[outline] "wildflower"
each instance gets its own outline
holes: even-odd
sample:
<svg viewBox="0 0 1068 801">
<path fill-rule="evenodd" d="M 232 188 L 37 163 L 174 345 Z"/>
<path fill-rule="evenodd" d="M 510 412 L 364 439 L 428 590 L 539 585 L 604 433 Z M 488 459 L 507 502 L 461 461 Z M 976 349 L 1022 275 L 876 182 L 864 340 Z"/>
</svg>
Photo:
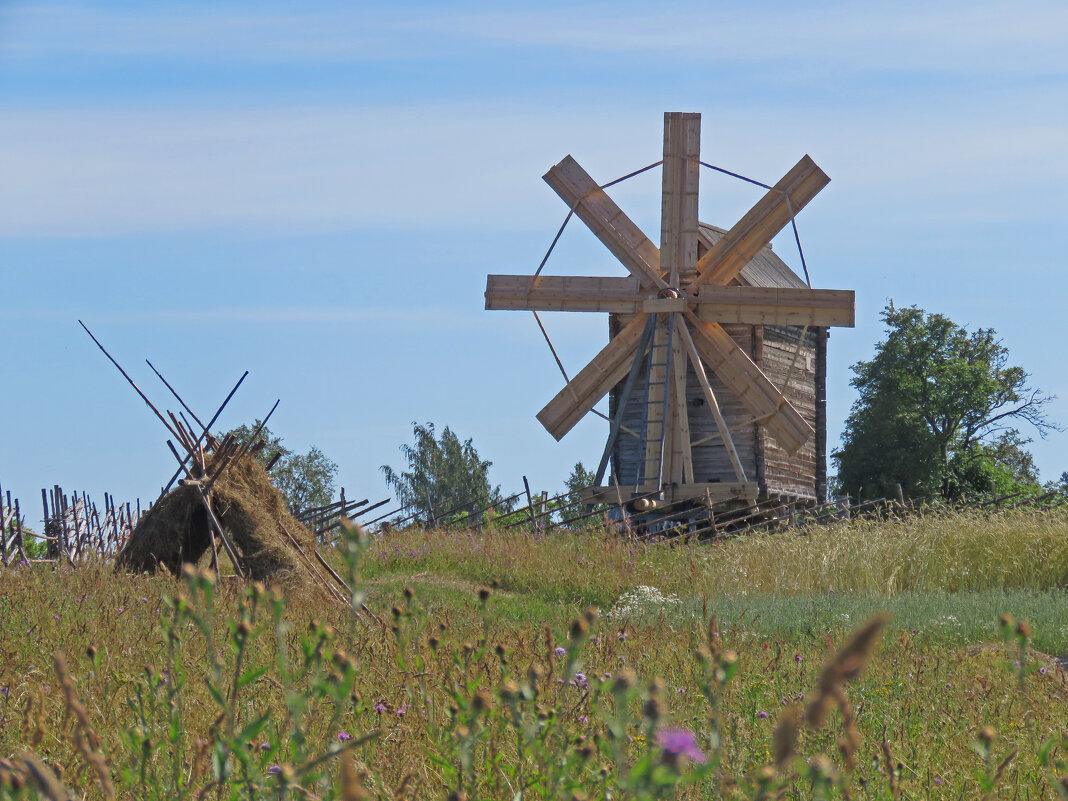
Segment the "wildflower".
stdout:
<svg viewBox="0 0 1068 801">
<path fill-rule="evenodd" d="M 562 647 L 557 647 L 554 652 L 557 657 L 563 657 L 566 653 L 566 649 Z"/>
<path fill-rule="evenodd" d="M 10 688 L 6 685 L 0 685 L 0 695 L 6 696 L 10 696 Z"/>
<path fill-rule="evenodd" d="M 801 655 L 796 653 L 794 658 L 797 663 L 801 663 L 803 660 Z"/>
<path fill-rule="evenodd" d="M 271 751 L 271 744 L 267 741 L 260 743 L 259 747 L 261 751 Z M 205 742 L 205 741 L 198 740 L 198 743 Z"/>
<path fill-rule="evenodd" d="M 698 746 L 696 736 L 687 729 L 679 728 L 659 729 L 656 734 L 656 743 L 664 752 L 665 761 L 678 767 L 682 767 L 688 760 L 700 764 L 707 762 L 707 757 Z"/>
<path fill-rule="evenodd" d="M 396 710 L 396 717 L 403 717 L 405 716 L 408 705 L 404 704 Z"/>
<path fill-rule="evenodd" d="M 937 786 L 941 786 L 943 785 L 943 781 L 940 777 L 936 776 L 934 777 L 933 778 L 933 783 Z"/>
<path fill-rule="evenodd" d="M 383 713 L 388 711 L 386 706 L 380 702 L 373 707 L 373 711 L 379 713 Z"/>
<path fill-rule="evenodd" d="M 587 677 L 584 673 L 578 672 L 575 675 L 572 683 L 576 686 L 580 688 L 584 688 L 588 686 L 588 681 Z"/>
<path fill-rule="evenodd" d="M 619 640 L 624 640 L 627 638 L 627 634 L 625 630 L 622 630 L 618 632 L 617 637 Z"/>
<path fill-rule="evenodd" d="M 346 731 L 342 731 L 338 733 L 337 738 L 339 742 L 346 742 L 352 739 L 352 735 Z"/>
<path fill-rule="evenodd" d="M 278 765 L 273 765 L 268 768 L 268 773 L 277 774 L 281 773 L 281 767 Z"/>
<path fill-rule="evenodd" d="M 1047 668 L 1043 666 L 1038 670 L 1039 674 L 1043 676 L 1047 674 Z"/>
<path fill-rule="evenodd" d="M 762 710 L 758 712 L 757 717 L 761 719 L 767 719 L 771 716 L 765 711 Z"/>
</svg>

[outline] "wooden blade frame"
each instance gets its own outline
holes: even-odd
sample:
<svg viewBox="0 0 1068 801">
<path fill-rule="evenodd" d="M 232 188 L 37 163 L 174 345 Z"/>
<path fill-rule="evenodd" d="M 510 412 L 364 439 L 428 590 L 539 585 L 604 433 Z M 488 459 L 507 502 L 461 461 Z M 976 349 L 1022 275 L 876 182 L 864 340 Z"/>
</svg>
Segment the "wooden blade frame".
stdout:
<svg viewBox="0 0 1068 801">
<path fill-rule="evenodd" d="M 543 178 L 575 213 L 630 272 L 640 280 L 643 286 L 668 288 L 668 284 L 662 277 L 659 251 L 653 243 L 624 213 L 572 157 L 568 156 L 548 171 Z"/>
<path fill-rule="evenodd" d="M 639 314 L 632 320 L 538 413 L 537 418 L 555 439 L 559 440 L 606 394 L 626 375 L 635 350 L 642 336 L 648 315 Z"/>
<path fill-rule="evenodd" d="M 759 201 L 736 224 L 701 257 L 697 264 L 698 277 L 688 286 L 691 292 L 701 284 L 727 285 L 751 261 L 830 180 L 807 154 Z"/>
</svg>

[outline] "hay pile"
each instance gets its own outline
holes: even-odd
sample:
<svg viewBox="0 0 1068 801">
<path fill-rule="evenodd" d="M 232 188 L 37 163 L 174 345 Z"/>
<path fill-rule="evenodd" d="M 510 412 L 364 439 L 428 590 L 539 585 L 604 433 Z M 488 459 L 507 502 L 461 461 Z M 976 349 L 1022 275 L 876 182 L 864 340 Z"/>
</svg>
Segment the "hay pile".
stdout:
<svg viewBox="0 0 1068 801">
<path fill-rule="evenodd" d="M 234 460 L 224 471 L 211 490 L 212 509 L 239 553 L 243 566 L 254 580 L 302 584 L 315 582 L 311 563 L 314 559 L 315 544 L 313 535 L 289 513 L 283 498 L 260 463 L 250 454 Z M 139 572 L 165 569 L 176 575 L 180 574 L 183 564 L 210 560 L 210 531 L 207 514 L 195 487 L 179 486 L 151 508 L 138 524 L 117 557 L 117 568 Z M 229 561 L 221 541 L 216 541 L 221 560 Z M 214 468 L 209 456 L 207 466 L 209 476 Z"/>
</svg>

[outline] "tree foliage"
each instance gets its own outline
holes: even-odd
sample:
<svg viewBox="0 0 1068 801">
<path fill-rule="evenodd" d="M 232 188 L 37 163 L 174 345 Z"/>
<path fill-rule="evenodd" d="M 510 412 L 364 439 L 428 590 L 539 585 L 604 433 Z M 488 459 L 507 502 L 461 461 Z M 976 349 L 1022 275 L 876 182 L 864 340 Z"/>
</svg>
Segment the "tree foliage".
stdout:
<svg viewBox="0 0 1068 801">
<path fill-rule="evenodd" d="M 975 494 L 1004 494 L 1038 486 L 1038 475 L 1017 424 L 1028 423 L 1041 437 L 1058 428 L 1046 419 L 1045 408 L 1053 398 L 1028 385 L 1029 376 L 1021 367 L 1009 365 L 1009 354 L 991 328 L 970 332 L 945 317 L 913 307 L 898 309 L 891 302 L 881 314 L 886 326 L 886 339 L 876 345 L 874 358 L 854 364 L 852 384 L 860 393 L 846 422 L 842 448 L 831 455 L 838 465 L 838 484 L 843 491 L 858 497 L 893 496 L 899 483 L 910 497 L 940 496 L 948 500 Z"/>
<path fill-rule="evenodd" d="M 304 454 L 297 453 L 284 446 L 281 438 L 264 426 L 258 437 L 267 443 L 256 457 L 265 467 L 273 462 L 270 472 L 272 482 L 284 497 L 292 513 L 298 514 L 306 510 L 331 503 L 335 491 L 338 466 L 314 445 Z M 242 443 L 248 443 L 261 422 L 258 418 L 251 425 L 243 425 L 230 432 Z"/>
<path fill-rule="evenodd" d="M 408 469 L 399 472 L 386 465 L 380 466 L 387 483 L 395 489 L 398 501 L 402 504 L 419 508 L 425 511 L 430 519 L 462 508 L 466 511 L 476 512 L 492 504 L 502 505 L 500 487 L 491 487 L 488 475 L 492 462 L 480 458 L 470 438 L 463 442 L 448 426 L 444 428 L 439 438 L 433 423 L 420 424 L 413 422 L 414 444 L 401 444 L 400 449 L 408 464 Z"/>
</svg>

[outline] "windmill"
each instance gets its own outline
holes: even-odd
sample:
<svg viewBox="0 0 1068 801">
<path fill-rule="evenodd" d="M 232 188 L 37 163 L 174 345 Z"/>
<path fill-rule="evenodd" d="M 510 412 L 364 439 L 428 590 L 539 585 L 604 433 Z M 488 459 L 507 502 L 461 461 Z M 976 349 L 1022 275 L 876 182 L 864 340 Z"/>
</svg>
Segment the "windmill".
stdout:
<svg viewBox="0 0 1068 801">
<path fill-rule="evenodd" d="M 559 441 L 610 392 L 614 407 L 608 440 L 588 500 L 658 493 L 678 497 L 751 498 L 769 491 L 759 453 L 739 455 L 738 433 L 757 432 L 780 457 L 787 460 L 814 439 L 815 414 L 795 408 L 790 384 L 807 341 L 830 326 L 854 325 L 854 292 L 812 289 L 770 253 L 770 242 L 830 180 L 807 154 L 727 232 L 698 222 L 700 114 L 670 112 L 665 114 L 660 247 L 655 246 L 570 155 L 549 170 L 543 178 L 579 218 L 629 272 L 629 277 L 548 276 L 489 275 L 485 308 L 609 313 L 617 330 L 607 345 L 536 415 L 541 423 Z M 786 331 L 798 344 L 778 387 L 726 326 Z M 794 280 L 770 287 L 744 280 L 747 268 L 759 258 L 776 260 Z M 709 476 L 710 468 L 695 468 L 695 447 L 714 447 L 727 456 L 728 474 Z M 690 424 L 700 418 L 715 429 L 712 434 L 694 442 Z M 630 459 L 621 459 L 620 437 L 624 434 L 638 441 L 629 445 Z M 613 486 L 603 486 L 608 462 L 614 454 Z M 802 480 L 801 495 L 811 495 Z"/>
</svg>

